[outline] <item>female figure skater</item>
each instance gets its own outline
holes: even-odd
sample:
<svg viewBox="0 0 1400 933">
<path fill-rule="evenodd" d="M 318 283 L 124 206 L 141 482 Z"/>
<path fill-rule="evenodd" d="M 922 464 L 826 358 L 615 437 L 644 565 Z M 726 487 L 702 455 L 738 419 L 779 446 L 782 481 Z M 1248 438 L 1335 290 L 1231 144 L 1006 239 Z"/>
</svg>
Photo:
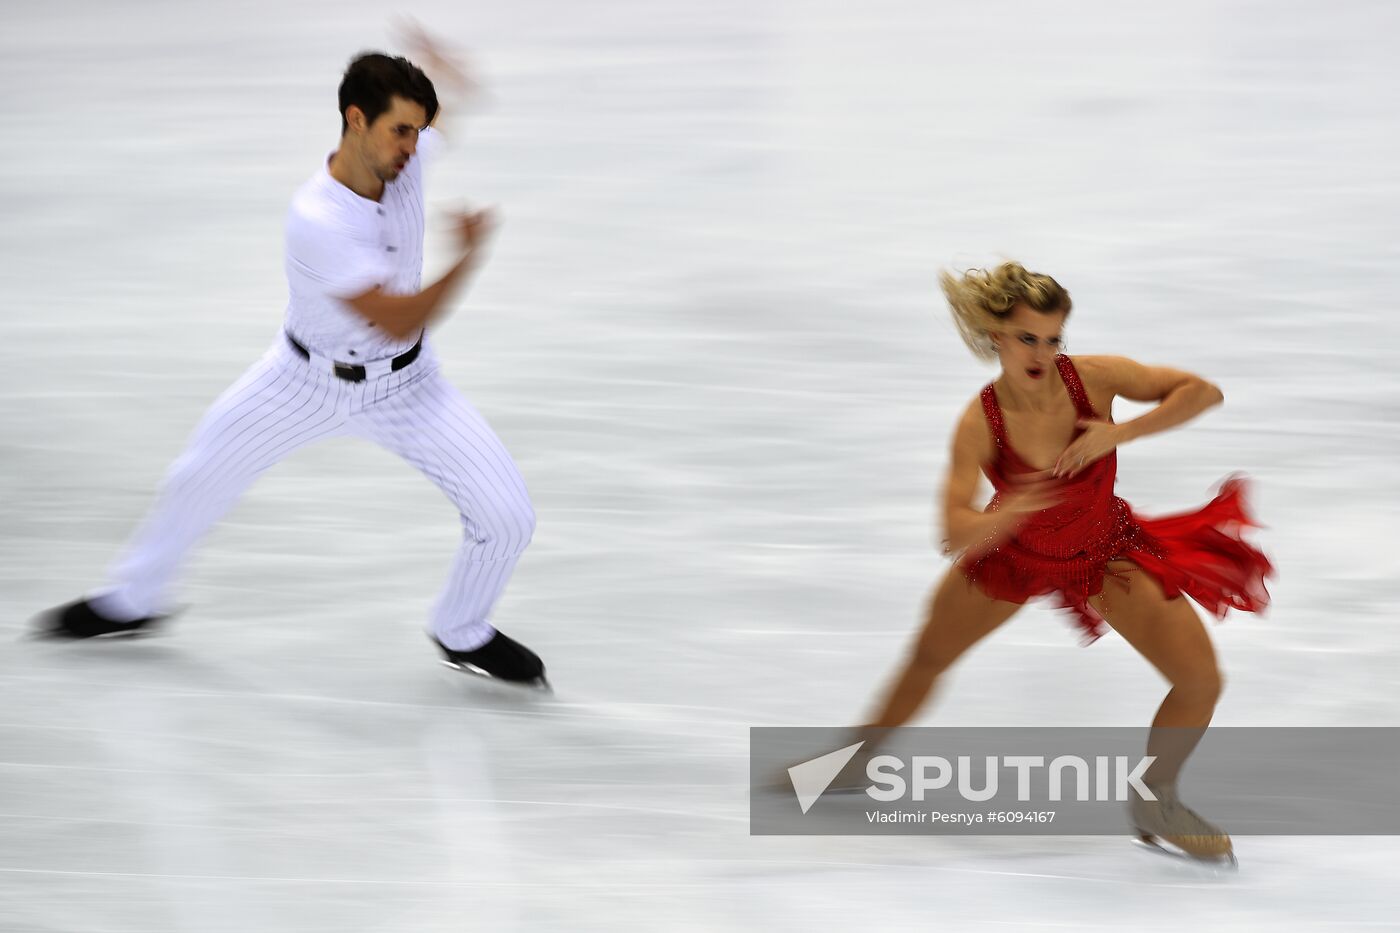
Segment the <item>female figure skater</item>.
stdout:
<svg viewBox="0 0 1400 933">
<path fill-rule="evenodd" d="M 1092 642 L 1111 625 L 1165 677 L 1171 686 L 1154 720 L 1147 751 L 1158 759 L 1144 777 L 1159 801 L 1134 803 L 1131 815 L 1143 843 L 1165 840 L 1190 857 L 1234 862 L 1229 836 L 1180 803 L 1174 790 L 1178 772 L 1211 719 L 1223 683 L 1208 634 L 1183 592 L 1220 618 L 1228 608 L 1257 612 L 1268 606 L 1264 578 L 1273 572 L 1266 557 L 1239 538 L 1240 530 L 1253 524 L 1245 510 L 1243 480 L 1230 478 L 1217 497 L 1197 512 L 1158 519 L 1144 519 L 1113 494 L 1118 446 L 1180 425 L 1224 400 L 1218 387 L 1193 374 L 1112 356 L 1069 357 L 1060 352 L 1071 297 L 1055 280 L 1008 261 L 992 271 L 940 276 L 960 333 L 977 357 L 1001 362 L 1001 374 L 968 404 L 955 430 L 944 498 L 945 553 L 960 555 L 930 599 L 925 624 L 869 729 L 906 724 L 929 695 L 938 677 L 974 644 L 1006 621 L 1031 597 L 1052 594 Z M 1112 401 L 1119 397 L 1160 404 L 1137 418 L 1118 425 L 1111 418 Z M 984 511 L 973 506 L 980 470 L 996 489 Z"/>
</svg>

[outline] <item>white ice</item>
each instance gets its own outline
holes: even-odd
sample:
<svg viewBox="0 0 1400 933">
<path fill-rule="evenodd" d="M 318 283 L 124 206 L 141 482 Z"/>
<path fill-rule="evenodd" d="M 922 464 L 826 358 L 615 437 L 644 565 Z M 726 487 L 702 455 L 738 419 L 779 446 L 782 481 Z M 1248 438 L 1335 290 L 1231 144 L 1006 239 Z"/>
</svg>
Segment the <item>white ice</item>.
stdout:
<svg viewBox="0 0 1400 933">
<path fill-rule="evenodd" d="M 559 692 L 532 698 L 438 670 L 420 630 L 459 531 L 453 511 L 429 484 L 384 452 L 349 441 L 306 450 L 265 477 L 196 555 L 179 595 L 189 607 L 164 636 L 114 645 L 27 641 L 29 616 L 95 585 L 205 405 L 275 337 L 283 303 L 280 226 L 289 194 L 336 142 L 335 82 L 353 52 L 387 43 L 385 4 L 62 0 L 7 6 L 0 38 L 0 528 L 0 931 L 870 930 L 939 929 L 1377 929 L 1396 925 L 1395 838 L 1242 837 L 1240 874 L 1223 880 L 1134 851 L 1119 838 L 758 838 L 747 835 L 747 728 L 857 722 L 905 648 L 927 590 L 946 567 L 929 542 L 952 417 L 992 374 L 960 346 L 934 287 L 937 269 L 1014 257 L 1058 277 L 1074 294 L 1070 352 L 1120 354 L 1197 371 L 1224 387 L 1226 405 L 1182 429 L 1122 449 L 1119 493 L 1147 514 L 1191 507 L 1234 469 L 1254 478 L 1261 542 L 1278 566 L 1272 612 L 1212 627 L 1228 682 L 1219 725 L 1397 725 L 1396 555 L 1400 217 L 1400 8 L 1385 2 L 983 3 L 616 0 L 457 4 L 429 1 L 411 12 L 473 53 L 484 98 L 449 124 L 455 148 L 429 178 L 436 204 L 496 203 L 505 221 L 488 267 L 436 338 L 447 369 L 514 451 L 536 499 L 540 529 L 496 615 L 499 626 L 542 652 Z M 1139 725 L 1149 720 L 1164 685 L 1119 639 L 1081 650 L 1065 618 L 1033 606 L 969 656 L 924 724 Z"/>
</svg>

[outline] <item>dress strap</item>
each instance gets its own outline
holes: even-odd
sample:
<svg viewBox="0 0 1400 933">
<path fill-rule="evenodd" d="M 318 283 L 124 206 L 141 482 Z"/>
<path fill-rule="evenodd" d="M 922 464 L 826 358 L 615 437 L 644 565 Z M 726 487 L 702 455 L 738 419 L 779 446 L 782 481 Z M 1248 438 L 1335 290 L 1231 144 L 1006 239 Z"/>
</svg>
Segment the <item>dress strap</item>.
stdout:
<svg viewBox="0 0 1400 933">
<path fill-rule="evenodd" d="M 989 382 L 981 392 L 981 400 L 986 419 L 991 428 L 994 440 L 999 451 L 1007 449 L 1006 433 L 1002 414 L 993 385 Z"/>
<path fill-rule="evenodd" d="M 1085 418 L 1097 419 L 1098 415 L 1088 398 L 1077 371 L 1068 355 L 1060 354 L 1055 357 L 1056 364 L 1069 395 L 1079 415 Z"/>
</svg>

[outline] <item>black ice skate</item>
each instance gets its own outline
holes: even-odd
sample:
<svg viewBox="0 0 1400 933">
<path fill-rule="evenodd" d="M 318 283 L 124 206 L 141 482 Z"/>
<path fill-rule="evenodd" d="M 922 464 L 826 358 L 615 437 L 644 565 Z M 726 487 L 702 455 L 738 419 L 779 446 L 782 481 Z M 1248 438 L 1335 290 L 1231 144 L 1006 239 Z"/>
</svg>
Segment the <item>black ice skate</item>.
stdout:
<svg viewBox="0 0 1400 933">
<path fill-rule="evenodd" d="M 1230 836 L 1179 801 L 1174 787 L 1148 786 L 1158 799 L 1154 802 L 1135 798 L 1130 805 L 1130 815 L 1138 834 L 1136 842 L 1153 851 L 1207 865 L 1232 869 L 1237 867 Z"/>
<path fill-rule="evenodd" d="M 36 634 L 42 637 L 61 639 L 83 639 L 104 636 L 121 636 L 147 634 L 153 626 L 165 617 L 156 616 L 127 621 L 118 621 L 102 615 L 96 611 L 88 600 L 82 599 L 52 609 L 38 616 L 36 620 Z"/>
<path fill-rule="evenodd" d="M 497 630 L 488 642 L 476 649 L 468 651 L 459 651 L 448 648 L 433 636 L 433 641 L 443 655 L 443 664 L 456 670 L 495 680 L 550 690 L 542 661 L 534 652 Z"/>
</svg>

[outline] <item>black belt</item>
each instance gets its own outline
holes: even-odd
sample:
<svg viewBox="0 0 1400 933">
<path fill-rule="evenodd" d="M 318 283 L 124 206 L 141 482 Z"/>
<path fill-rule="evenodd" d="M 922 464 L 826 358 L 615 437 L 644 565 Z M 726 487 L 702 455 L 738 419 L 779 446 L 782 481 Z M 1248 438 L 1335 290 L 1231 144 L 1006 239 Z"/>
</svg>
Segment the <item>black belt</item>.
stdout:
<svg viewBox="0 0 1400 933">
<path fill-rule="evenodd" d="M 333 361 L 333 369 L 336 376 L 345 381 L 354 382 L 365 381 L 367 374 L 365 366 L 357 364 L 347 364 Z M 422 351 L 423 331 L 416 342 L 408 351 L 391 359 L 390 370 L 397 371 L 413 363 Z M 308 349 L 288 333 L 284 332 L 290 344 L 304 359 L 311 360 L 311 355 Z"/>
</svg>

